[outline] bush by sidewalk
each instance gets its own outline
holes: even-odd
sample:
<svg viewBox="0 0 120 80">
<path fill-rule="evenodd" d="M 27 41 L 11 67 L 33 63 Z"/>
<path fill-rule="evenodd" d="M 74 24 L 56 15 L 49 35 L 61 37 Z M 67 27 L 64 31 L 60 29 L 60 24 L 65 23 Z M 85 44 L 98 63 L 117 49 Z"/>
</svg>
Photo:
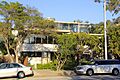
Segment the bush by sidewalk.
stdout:
<svg viewBox="0 0 120 80">
<path fill-rule="evenodd" d="M 47 69 L 56 70 L 55 66 L 53 62 L 45 64 L 37 64 L 37 69 Z"/>
</svg>

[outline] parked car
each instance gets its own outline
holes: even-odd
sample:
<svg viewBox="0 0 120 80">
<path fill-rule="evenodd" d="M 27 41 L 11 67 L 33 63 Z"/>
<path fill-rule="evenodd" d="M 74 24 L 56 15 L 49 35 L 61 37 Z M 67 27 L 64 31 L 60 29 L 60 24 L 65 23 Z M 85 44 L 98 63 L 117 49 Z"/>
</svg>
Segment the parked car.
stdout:
<svg viewBox="0 0 120 80">
<path fill-rule="evenodd" d="M 32 72 L 32 67 L 28 67 L 18 63 L 1 63 L 0 66 L 0 77 L 14 77 L 15 76 L 19 78 L 23 78 L 28 75 L 34 75 L 33 70 Z"/>
<path fill-rule="evenodd" d="M 78 65 L 75 69 L 75 73 L 78 74 L 86 74 L 90 76 L 96 73 L 112 73 L 114 75 L 118 75 L 120 71 L 120 60 L 95 60 L 97 61 L 93 61 L 89 64 L 85 65 Z"/>
</svg>

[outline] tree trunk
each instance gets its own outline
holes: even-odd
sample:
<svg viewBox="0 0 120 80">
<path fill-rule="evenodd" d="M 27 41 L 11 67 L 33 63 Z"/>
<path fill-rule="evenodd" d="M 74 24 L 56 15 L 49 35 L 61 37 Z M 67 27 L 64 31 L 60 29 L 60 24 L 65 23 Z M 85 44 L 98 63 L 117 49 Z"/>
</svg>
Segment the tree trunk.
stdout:
<svg viewBox="0 0 120 80">
<path fill-rule="evenodd" d="M 75 55 L 77 56 L 77 65 L 79 65 L 80 55 L 80 54 Z"/>
<path fill-rule="evenodd" d="M 20 62 L 18 60 L 18 52 L 15 50 L 14 49 L 15 55 L 15 59 L 16 63 Z"/>
<path fill-rule="evenodd" d="M 15 55 L 16 63 L 19 63 L 19 58 L 18 60 L 19 57 L 18 56 L 19 50 L 21 46 L 22 42 L 22 38 L 17 38 L 18 42 L 15 44 L 17 45 L 16 48 L 14 48 Z"/>
<path fill-rule="evenodd" d="M 58 62 L 57 67 L 57 71 L 60 71 L 64 65 L 67 59 L 66 58 L 62 61 L 63 60 L 57 60 Z"/>
<path fill-rule="evenodd" d="M 14 61 L 11 55 L 8 47 L 6 43 L 5 45 L 7 50 L 7 52 L 10 58 L 10 61 L 11 63 L 14 62 Z"/>
</svg>

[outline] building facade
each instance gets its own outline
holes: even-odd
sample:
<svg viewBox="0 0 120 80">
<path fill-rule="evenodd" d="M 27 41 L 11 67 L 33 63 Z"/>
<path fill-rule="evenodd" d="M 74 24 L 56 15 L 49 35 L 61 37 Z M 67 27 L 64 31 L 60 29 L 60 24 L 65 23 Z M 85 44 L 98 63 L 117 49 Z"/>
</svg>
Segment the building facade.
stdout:
<svg viewBox="0 0 120 80">
<path fill-rule="evenodd" d="M 28 57 L 28 62 L 33 65 L 36 64 L 44 64 L 48 63 L 52 61 L 54 57 L 54 54 L 57 50 L 58 45 L 55 42 L 54 38 L 51 38 L 53 37 L 47 35 L 43 35 L 31 34 L 32 35 L 28 35 L 24 41 L 24 42 L 20 50 L 21 55 L 27 55 Z M 56 21 L 55 22 L 57 27 L 56 28 L 57 32 L 60 33 L 69 33 L 73 32 L 75 33 L 84 32 L 89 33 L 88 28 L 92 26 L 88 23 L 71 22 Z"/>
</svg>

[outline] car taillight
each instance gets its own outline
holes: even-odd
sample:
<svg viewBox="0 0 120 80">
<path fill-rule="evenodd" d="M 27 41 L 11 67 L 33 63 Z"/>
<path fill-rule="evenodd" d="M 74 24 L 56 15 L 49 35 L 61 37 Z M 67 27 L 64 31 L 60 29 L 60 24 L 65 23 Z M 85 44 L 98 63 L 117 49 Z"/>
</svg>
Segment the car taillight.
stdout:
<svg viewBox="0 0 120 80">
<path fill-rule="evenodd" d="M 29 69 L 32 70 L 32 67 Z"/>
</svg>

